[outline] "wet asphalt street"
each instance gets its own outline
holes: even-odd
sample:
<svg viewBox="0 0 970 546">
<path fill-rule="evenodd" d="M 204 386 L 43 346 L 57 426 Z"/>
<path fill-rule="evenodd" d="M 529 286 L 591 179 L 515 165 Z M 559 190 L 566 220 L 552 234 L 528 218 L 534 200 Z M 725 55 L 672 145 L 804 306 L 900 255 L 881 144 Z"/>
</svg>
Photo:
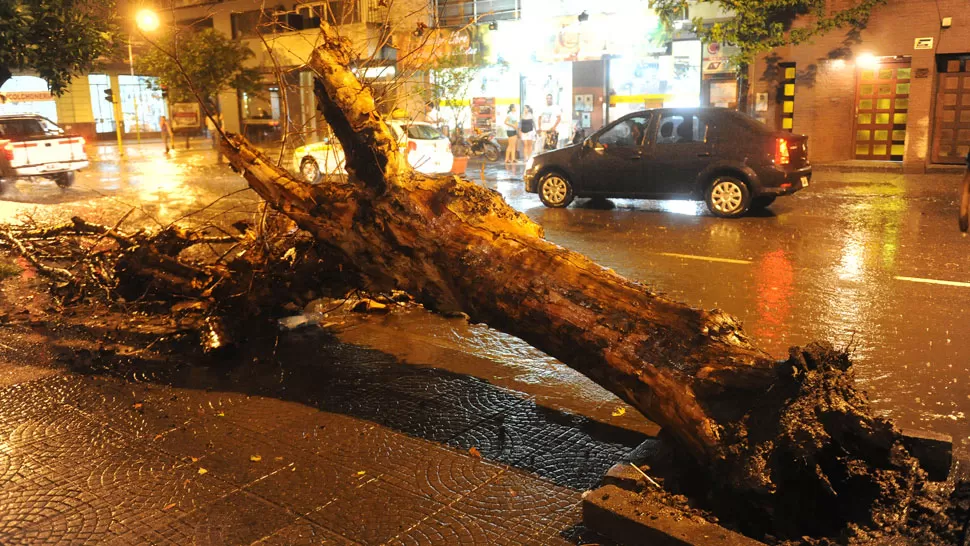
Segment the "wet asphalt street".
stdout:
<svg viewBox="0 0 970 546">
<path fill-rule="evenodd" d="M 584 377 L 519 341 L 481 326 L 412 309 L 383 316 L 341 316 L 330 333 L 308 330 L 281 334 L 272 358 L 255 357 L 227 369 L 169 364 L 131 356 L 121 367 L 73 360 L 67 369 L 47 369 L 34 362 L 77 351 L 71 340 L 46 342 L 37 326 L 0 328 L 0 541 L 7 543 L 330 544 L 566 544 L 580 541 L 578 498 L 613 463 L 657 429 Z M 511 204 L 544 226 L 547 237 L 691 306 L 722 309 L 742 318 L 753 342 L 781 359 L 789 346 L 822 339 L 852 350 L 859 378 L 880 410 L 905 426 L 949 433 L 965 449 L 968 441 L 970 336 L 964 335 L 970 291 L 970 241 L 955 227 L 959 176 L 818 172 L 809 190 L 778 201 L 765 213 L 732 221 L 711 217 L 699 202 L 578 201 L 565 210 L 546 209 L 521 187 L 521 168 L 471 165 L 468 177 L 502 193 Z M 178 152 L 167 159 L 156 146 L 146 145 L 126 162 L 118 162 L 111 146 L 99 150 L 99 160 L 66 192 L 47 182 L 21 182 L 0 197 L 0 220 L 60 221 L 76 215 L 111 225 L 134 207 L 130 221 L 150 225 L 176 221 L 228 223 L 257 208 L 258 201 L 242 180 L 207 151 Z M 4 297 L 27 306 L 26 296 L 8 293 Z"/>
</svg>

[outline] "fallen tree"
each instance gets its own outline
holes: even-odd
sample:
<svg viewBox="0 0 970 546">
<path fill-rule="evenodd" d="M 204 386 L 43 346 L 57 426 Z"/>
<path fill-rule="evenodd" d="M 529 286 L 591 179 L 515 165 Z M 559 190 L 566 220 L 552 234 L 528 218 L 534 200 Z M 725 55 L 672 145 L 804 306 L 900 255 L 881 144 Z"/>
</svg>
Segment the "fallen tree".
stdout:
<svg viewBox="0 0 970 546">
<path fill-rule="evenodd" d="M 322 42 L 309 62 L 316 75 L 316 93 L 321 110 L 343 147 L 350 177 L 312 186 L 297 180 L 237 136 L 228 136 L 224 145 L 232 164 L 267 202 L 313 236 L 331 259 L 356 275 L 371 290 L 404 289 L 430 309 L 465 312 L 471 318 L 521 338 L 593 379 L 664 427 L 707 475 L 713 497 L 750 533 L 780 536 L 863 536 L 870 533 L 911 528 L 926 476 L 905 449 L 893 424 L 875 416 L 864 394 L 856 388 L 848 356 L 823 345 L 792 349 L 789 359 L 778 362 L 749 342 L 736 319 L 720 311 L 700 311 L 662 297 L 580 255 L 544 240 L 541 227 L 506 205 L 499 194 L 456 177 L 430 177 L 411 171 L 376 109 L 371 94 L 348 69 L 354 56 L 349 45 L 324 23 Z M 955 541 L 959 531 L 943 525 L 939 540 Z"/>
</svg>

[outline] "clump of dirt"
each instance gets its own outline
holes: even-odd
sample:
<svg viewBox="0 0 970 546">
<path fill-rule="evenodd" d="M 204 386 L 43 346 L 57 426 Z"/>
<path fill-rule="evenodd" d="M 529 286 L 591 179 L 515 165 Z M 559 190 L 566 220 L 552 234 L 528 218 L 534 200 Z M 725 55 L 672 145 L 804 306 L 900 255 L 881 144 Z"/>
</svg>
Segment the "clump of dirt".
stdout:
<svg viewBox="0 0 970 546">
<path fill-rule="evenodd" d="M 907 452 L 900 433 L 889 420 L 876 416 L 865 393 L 857 387 L 849 355 L 827 344 L 818 343 L 790 349 L 789 358 L 777 365 L 778 378 L 767 391 L 753 399 L 754 405 L 730 432 L 734 440 L 724 457 L 725 467 L 717 469 L 709 498 L 713 511 L 746 534 L 769 542 L 791 540 L 801 543 L 863 544 L 892 537 L 907 537 L 929 544 L 958 544 L 968 512 L 929 482 L 918 461 Z"/>
</svg>

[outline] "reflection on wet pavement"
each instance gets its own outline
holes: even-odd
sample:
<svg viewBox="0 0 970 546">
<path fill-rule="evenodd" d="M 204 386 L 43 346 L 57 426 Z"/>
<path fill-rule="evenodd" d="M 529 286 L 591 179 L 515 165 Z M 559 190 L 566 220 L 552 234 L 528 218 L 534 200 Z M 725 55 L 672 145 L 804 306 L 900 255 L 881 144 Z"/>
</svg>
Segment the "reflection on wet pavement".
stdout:
<svg viewBox="0 0 970 546">
<path fill-rule="evenodd" d="M 970 282 L 970 240 L 955 229 L 960 175 L 909 175 L 878 173 L 817 173 L 810 189 L 777 201 L 764 213 L 731 221 L 711 217 L 700 202 L 610 200 L 608 204 L 579 198 L 569 209 L 544 209 L 535 195 L 525 193 L 514 175 L 491 169 L 480 182 L 501 192 L 509 203 L 543 225 L 548 239 L 585 254 L 604 265 L 677 299 L 702 308 L 721 308 L 741 318 L 756 344 L 781 359 L 789 347 L 823 339 L 852 351 L 859 379 L 879 409 L 902 425 L 952 434 L 956 442 L 967 448 L 970 427 L 963 409 L 970 405 L 970 336 L 965 335 L 970 286 L 907 282 L 896 277 Z"/>
<path fill-rule="evenodd" d="M 225 165 L 216 165 L 214 154 L 208 151 L 174 151 L 167 156 L 152 147 L 155 153 L 134 154 L 131 160 L 124 162 L 95 161 L 88 169 L 78 172 L 74 187 L 62 189 L 47 179 L 22 180 L 6 189 L 0 197 L 0 218 L 14 221 L 29 216 L 39 220 L 64 221 L 75 215 L 97 222 L 118 217 L 134 207 L 138 213 L 132 220 L 145 222 L 149 225 L 165 225 L 205 205 L 218 200 L 214 210 L 231 216 L 255 210 L 257 199 L 244 180 Z"/>
</svg>

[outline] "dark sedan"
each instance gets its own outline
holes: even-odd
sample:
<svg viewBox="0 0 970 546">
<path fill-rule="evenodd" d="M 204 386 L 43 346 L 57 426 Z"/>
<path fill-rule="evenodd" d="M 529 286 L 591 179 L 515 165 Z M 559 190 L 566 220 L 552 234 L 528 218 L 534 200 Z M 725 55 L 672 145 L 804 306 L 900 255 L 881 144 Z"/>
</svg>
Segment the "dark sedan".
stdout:
<svg viewBox="0 0 970 546">
<path fill-rule="evenodd" d="M 577 197 L 599 197 L 649 199 L 704 199 L 711 213 L 723 217 L 738 217 L 750 210 L 768 207 L 778 196 L 791 194 L 809 185 L 812 173 L 807 154 L 807 136 L 769 130 L 766 125 L 736 111 L 722 108 L 698 108 L 694 109 L 656 109 L 629 114 L 607 125 L 580 144 L 540 154 L 528 161 L 524 178 L 526 191 L 537 194 L 547 207 L 566 207 Z"/>
</svg>

